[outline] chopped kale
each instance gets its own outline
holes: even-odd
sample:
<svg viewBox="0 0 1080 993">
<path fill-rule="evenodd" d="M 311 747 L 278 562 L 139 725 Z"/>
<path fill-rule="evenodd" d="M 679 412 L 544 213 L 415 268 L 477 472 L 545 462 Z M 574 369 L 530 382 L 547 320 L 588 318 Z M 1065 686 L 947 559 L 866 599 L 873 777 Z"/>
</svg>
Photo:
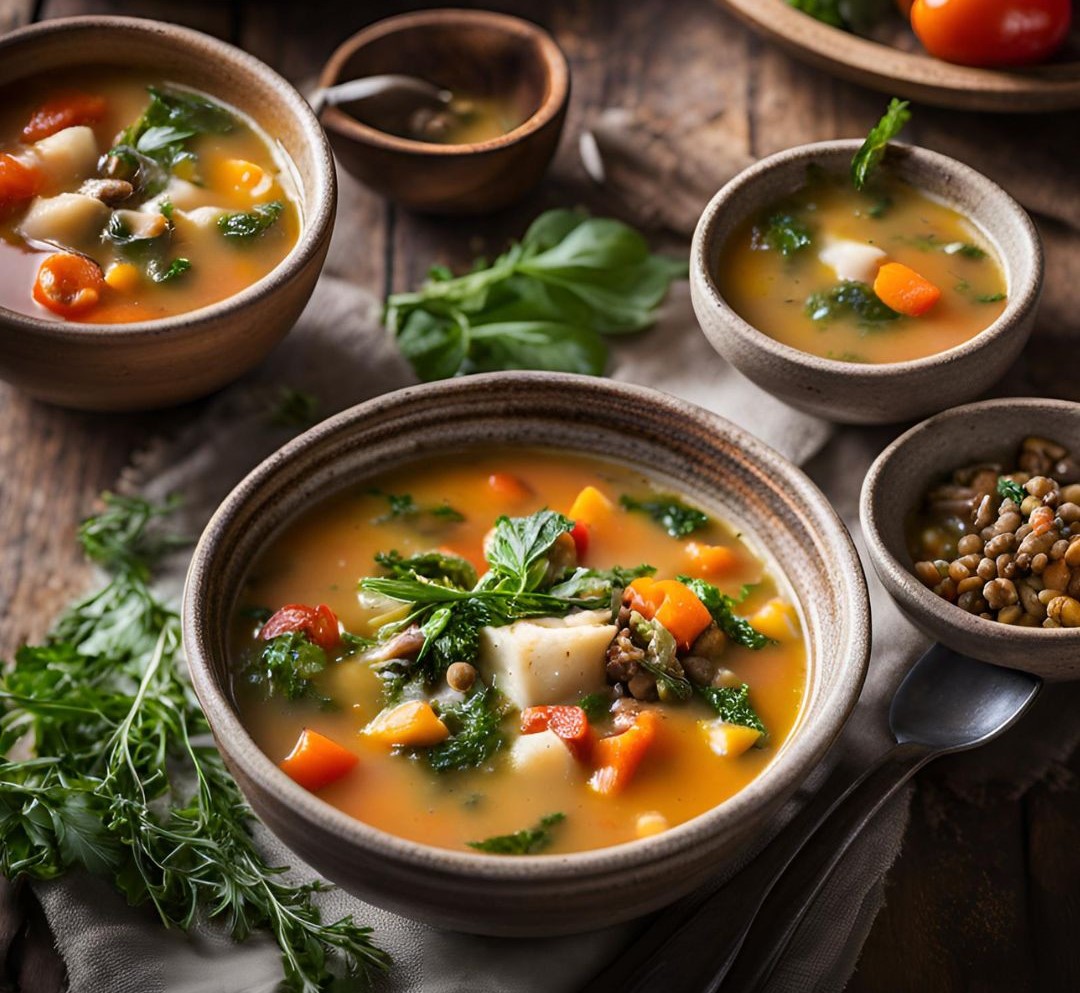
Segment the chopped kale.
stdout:
<svg viewBox="0 0 1080 993">
<path fill-rule="evenodd" d="M 478 577 L 475 569 L 470 562 L 459 556 L 438 551 L 427 552 L 405 557 L 393 550 L 388 552 L 380 552 L 375 555 L 375 561 L 392 576 L 399 578 L 412 578 L 421 577 L 439 582 L 464 590 L 472 589 L 475 585 Z"/>
<path fill-rule="evenodd" d="M 284 204 L 280 201 L 272 201 L 267 203 L 257 204 L 249 211 L 221 215 L 217 221 L 218 228 L 224 237 L 239 241 L 248 241 L 262 235 L 277 222 L 284 209 Z"/>
<path fill-rule="evenodd" d="M 148 261 L 146 269 L 148 276 L 156 283 L 168 283 L 183 275 L 193 267 L 189 259 L 180 257 L 166 264 L 156 259 L 152 259 Z"/>
<path fill-rule="evenodd" d="M 552 841 L 551 828 L 564 820 L 566 815 L 559 812 L 545 815 L 534 827 L 520 830 L 511 834 L 492 837 L 481 841 L 468 842 L 469 847 L 491 854 L 516 855 L 525 855 L 537 853 L 550 845 Z"/>
<path fill-rule="evenodd" d="M 779 213 L 770 216 L 754 230 L 754 243 L 779 253 L 785 258 L 789 258 L 811 245 L 812 241 L 809 229 L 805 223 L 791 214 Z"/>
<path fill-rule="evenodd" d="M 293 631 L 268 640 L 258 652 L 250 658 L 240 674 L 244 681 L 258 688 L 265 698 L 281 697 L 291 701 L 307 699 L 326 705 L 331 701 L 315 689 L 312 678 L 324 670 L 328 660 L 324 650 L 310 641 L 303 633 Z"/>
<path fill-rule="evenodd" d="M 603 692 L 598 692 L 582 696 L 577 705 L 585 712 L 586 716 L 591 723 L 599 722 L 609 715 L 612 701 L 611 694 Z"/>
<path fill-rule="evenodd" d="M 452 734 L 444 742 L 423 751 L 433 771 L 443 772 L 482 767 L 504 744 L 500 727 L 502 716 L 498 695 L 492 687 L 485 686 L 478 689 L 462 703 L 441 707 L 439 715 Z"/>
<path fill-rule="evenodd" d="M 759 650 L 776 642 L 754 629 L 746 618 L 735 614 L 734 609 L 740 601 L 719 591 L 716 587 L 704 580 L 680 575 L 679 580 L 687 585 L 702 602 L 708 610 L 719 627 L 734 643 L 753 650 Z M 749 590 L 744 586 L 743 599 Z"/>
<path fill-rule="evenodd" d="M 847 316 L 854 316 L 861 325 L 871 326 L 894 320 L 902 316 L 882 302 L 869 285 L 856 281 L 842 281 L 830 289 L 813 293 L 806 299 L 805 312 L 812 320 L 823 322 Z"/>
<path fill-rule="evenodd" d="M 760 732 L 762 737 L 757 743 L 759 748 L 764 744 L 767 733 L 765 726 L 749 701 L 749 687 L 745 683 L 737 687 L 719 687 L 709 686 L 697 688 L 697 693 L 713 707 L 721 719 L 727 723 L 748 727 Z"/>
<path fill-rule="evenodd" d="M 661 495 L 651 499 L 640 500 L 624 494 L 620 498 L 620 504 L 628 510 L 645 513 L 666 530 L 669 535 L 675 538 L 685 537 L 708 525 L 710 521 L 709 517 L 701 511 L 685 504 L 676 497 L 668 495 Z"/>
</svg>

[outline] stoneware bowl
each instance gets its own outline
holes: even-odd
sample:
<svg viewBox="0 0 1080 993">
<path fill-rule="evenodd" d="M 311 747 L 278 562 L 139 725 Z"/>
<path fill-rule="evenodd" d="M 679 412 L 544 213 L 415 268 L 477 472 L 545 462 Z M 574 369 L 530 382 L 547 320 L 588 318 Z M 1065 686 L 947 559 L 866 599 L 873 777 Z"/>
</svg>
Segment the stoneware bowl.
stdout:
<svg viewBox="0 0 1080 993">
<path fill-rule="evenodd" d="M 869 657 L 868 598 L 860 566 L 847 532 L 824 497 L 796 467 L 727 421 L 659 392 L 587 377 L 531 373 L 475 376 L 402 390 L 342 412 L 299 437 L 256 468 L 222 504 L 199 541 L 187 580 L 183 611 L 184 640 L 193 682 L 226 761 L 257 814 L 298 856 L 347 890 L 394 911 L 447 928 L 499 935 L 543 935 L 588 930 L 641 915 L 680 897 L 736 857 L 817 764 L 842 727 L 859 693 Z M 494 445 L 532 445 L 615 458 L 658 476 L 738 525 L 773 566 L 779 561 L 798 602 L 809 641 L 808 696 L 791 736 L 767 768 L 747 788 L 705 814 L 653 838 L 577 854 L 509 858 L 439 849 L 392 836 L 343 814 L 293 782 L 259 749 L 241 723 L 231 694 L 227 636 L 229 617 L 252 559 L 281 528 L 316 501 L 392 468 L 454 450 L 482 449 Z"/>
<path fill-rule="evenodd" d="M 225 43 L 191 30 L 146 19 L 97 16 L 49 20 L 0 37 L 0 87 L 48 70 L 102 64 L 144 68 L 152 76 L 196 87 L 246 112 L 274 137 L 292 160 L 294 183 L 301 200 L 302 224 L 300 238 L 288 256 L 271 272 L 237 295 L 195 311 L 153 321 L 110 325 L 61 322 L 34 318 L 0 307 L 0 376 L 38 398 L 69 407 L 99 410 L 131 410 L 168 406 L 209 393 L 235 379 L 259 361 L 292 327 L 312 292 L 328 249 L 336 204 L 336 183 L 332 158 L 324 134 L 305 100 L 289 83 L 257 59 Z"/>
<path fill-rule="evenodd" d="M 1016 627 L 978 617 L 938 597 L 915 577 L 904 534 L 904 520 L 920 503 L 927 489 L 948 476 L 956 468 L 982 461 L 998 461 L 1012 465 L 1021 440 L 1033 434 L 1058 441 L 1075 452 L 1080 449 L 1080 404 L 1048 399 L 1014 398 L 997 399 L 955 408 L 924 421 L 900 436 L 878 456 L 865 478 L 861 498 L 861 524 L 874 568 L 889 593 L 916 626 L 948 647 L 981 660 L 1028 671 L 1048 679 L 1080 678 L 1080 629 L 1051 629 Z"/>
<path fill-rule="evenodd" d="M 691 296 L 697 317 L 711 344 L 744 375 L 792 406 L 840 423 L 875 424 L 913 419 L 974 398 L 999 379 L 1021 351 L 1032 329 L 1043 280 L 1043 252 L 1038 234 L 1028 215 L 1012 198 L 980 173 L 950 158 L 922 148 L 890 143 L 885 164 L 894 174 L 947 203 L 974 222 L 993 245 L 1005 269 L 1009 299 L 1001 316 L 983 332 L 961 345 L 934 356 L 902 362 L 879 364 L 848 363 L 815 356 L 779 342 L 746 322 L 722 298 L 714 278 L 722 248 L 736 227 L 805 184 L 807 167 L 814 163 L 832 172 L 846 173 L 861 140 L 841 140 L 805 145 L 772 155 L 743 171 L 715 195 L 703 213 L 694 235 L 691 263 Z"/>
<path fill-rule="evenodd" d="M 570 88 L 569 68 L 562 52 L 548 33 L 526 20 L 494 12 L 442 9 L 400 15 L 377 22 L 343 42 L 326 65 L 319 80 L 322 88 L 370 75 L 401 74 L 417 76 L 452 92 L 510 98 L 524 122 L 504 135 L 479 143 L 446 145 L 404 138 L 378 130 L 336 107 L 327 107 L 320 116 L 343 168 L 371 188 L 409 208 L 429 213 L 472 214 L 494 210 L 520 198 L 540 181 L 556 149 L 565 118 Z"/>
</svg>

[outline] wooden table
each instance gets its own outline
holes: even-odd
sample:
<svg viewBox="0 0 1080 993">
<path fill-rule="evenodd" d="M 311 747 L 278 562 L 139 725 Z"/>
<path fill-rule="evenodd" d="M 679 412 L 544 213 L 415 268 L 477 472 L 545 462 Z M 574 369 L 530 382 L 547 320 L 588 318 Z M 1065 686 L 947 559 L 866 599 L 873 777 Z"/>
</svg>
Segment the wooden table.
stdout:
<svg viewBox="0 0 1080 993">
<path fill-rule="evenodd" d="M 352 232 L 359 250 L 337 271 L 379 294 L 412 286 L 434 260 L 459 265 L 514 232 L 543 204 L 573 191 L 575 134 L 589 114 L 608 106 L 624 106 L 703 138 L 716 136 L 755 156 L 806 141 L 861 134 L 880 112 L 884 98 L 823 76 L 768 48 L 705 0 L 491 0 L 485 5 L 532 17 L 552 30 L 572 62 L 574 93 L 558 171 L 572 180 L 494 218 L 465 225 L 421 219 L 387 204 L 343 175 L 338 229 Z M 866 943 L 849 993 L 1080 990 L 1080 760 L 1075 754 L 1053 777 L 1016 798 L 990 787 L 976 802 L 958 796 L 949 783 L 957 763 L 943 762 L 919 777 L 904 849 L 887 880 L 887 902 Z M 173 431 L 197 415 L 201 406 L 136 417 L 77 414 L 37 404 L 0 383 L 0 657 L 8 657 L 21 642 L 41 637 L 59 606 L 83 588 L 88 578 L 73 542 L 75 525 L 140 446 L 159 433 Z M 215 0 L 168 3 L 156 0 L 0 0 L 0 31 L 37 19 L 89 13 L 125 14 L 175 20 L 237 43 L 297 82 L 308 82 L 339 41 L 371 20 L 422 4 L 331 0 L 302 4 Z M 1023 154 L 1033 170 L 1075 204 L 1079 187 L 1067 185 L 1080 150 L 1075 118 L 1003 119 L 918 110 L 913 140 L 947 151 L 966 138 L 977 147 L 968 159 L 984 169 L 978 145 L 1007 172 L 1009 157 Z M 1055 282 L 1047 293 L 1040 330 L 1025 367 L 1031 391 L 1080 399 L 1075 343 L 1080 332 L 1080 250 L 1075 233 L 1061 224 L 1044 224 Z M 39 944 L 29 952 L 47 959 L 47 949 Z"/>
</svg>

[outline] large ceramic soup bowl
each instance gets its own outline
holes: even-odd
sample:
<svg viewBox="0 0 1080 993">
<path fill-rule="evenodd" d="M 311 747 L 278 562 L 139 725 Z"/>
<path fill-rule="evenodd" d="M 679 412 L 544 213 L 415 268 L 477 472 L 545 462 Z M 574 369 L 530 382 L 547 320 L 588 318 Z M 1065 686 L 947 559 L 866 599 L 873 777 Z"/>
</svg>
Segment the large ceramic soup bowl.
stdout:
<svg viewBox="0 0 1080 993">
<path fill-rule="evenodd" d="M 328 143 L 308 104 L 289 83 L 257 59 L 223 42 L 188 29 L 148 20 L 116 17 L 83 17 L 45 21 L 0 37 L 0 353 L 0 377 L 43 400 L 82 409 L 123 410 L 166 406 L 204 395 L 236 378 L 260 360 L 292 327 L 312 292 L 328 248 L 336 204 L 336 180 Z"/>
<path fill-rule="evenodd" d="M 374 903 L 442 927 L 497 935 L 546 935 L 581 931 L 636 917 L 681 896 L 734 860 L 821 760 L 856 702 L 868 660 L 869 618 L 863 574 L 845 529 L 821 493 L 789 462 L 720 417 L 655 391 L 585 377 L 520 373 L 476 376 L 399 391 L 343 412 L 294 440 L 249 474 L 213 516 L 195 552 L 184 596 L 184 638 L 194 684 L 226 761 L 258 816 L 297 854 L 329 879 Z M 611 587 L 586 578 L 575 590 L 589 609 L 481 630 L 479 661 L 467 643 L 447 641 L 421 660 L 452 662 L 429 707 L 414 683 L 388 711 L 367 699 L 376 683 L 368 648 L 322 670 L 329 682 L 277 684 L 264 654 L 281 646 L 287 663 L 324 645 L 319 661 L 353 652 L 325 622 L 334 613 L 355 634 L 358 599 L 385 594 L 387 572 L 372 561 L 372 547 L 405 553 L 438 548 L 425 590 L 471 587 L 484 553 L 493 564 L 486 589 L 525 588 L 545 606 L 580 563 L 598 568 L 652 561 L 658 572 L 633 580 L 615 621 Z M 676 672 L 612 670 L 641 656 L 610 654 L 627 624 L 655 634 L 661 621 L 685 666 Z M 482 703 L 491 686 L 500 696 L 507 743 L 470 771 L 437 771 L 472 755 L 476 727 L 463 716 L 461 699 Z M 756 650 L 736 644 L 749 628 L 719 634 L 701 601 L 710 583 L 662 578 L 680 572 L 708 576 L 734 600 L 724 601 L 762 636 Z M 742 681 L 770 732 L 764 739 L 734 709 L 721 718 L 702 700 L 740 697 Z M 573 530 L 552 540 L 519 525 L 544 519 L 567 531 L 560 507 L 573 514 Z M 720 667 L 686 653 L 710 655 L 702 640 L 726 645 Z M 516 514 L 483 538 L 500 509 Z M 391 601 L 379 623 L 410 611 Z M 458 613 L 440 631 L 461 633 Z M 551 550 L 535 561 L 527 550 L 537 545 Z M 662 512 L 642 510 L 650 493 Z M 581 657 L 579 634 L 595 647 Z M 740 600 L 743 580 L 758 584 Z"/>
<path fill-rule="evenodd" d="M 694 236 L 691 263 L 691 294 L 696 315 L 711 344 L 743 374 L 790 405 L 837 422 L 864 424 L 896 422 L 923 416 L 977 397 L 997 381 L 1019 355 L 1033 327 L 1044 274 L 1040 236 L 1025 211 L 1006 192 L 969 166 L 927 149 L 893 143 L 863 191 L 853 189 L 850 165 L 860 140 L 836 140 L 800 146 L 769 156 L 739 174 L 715 195 L 701 216 Z"/>
</svg>

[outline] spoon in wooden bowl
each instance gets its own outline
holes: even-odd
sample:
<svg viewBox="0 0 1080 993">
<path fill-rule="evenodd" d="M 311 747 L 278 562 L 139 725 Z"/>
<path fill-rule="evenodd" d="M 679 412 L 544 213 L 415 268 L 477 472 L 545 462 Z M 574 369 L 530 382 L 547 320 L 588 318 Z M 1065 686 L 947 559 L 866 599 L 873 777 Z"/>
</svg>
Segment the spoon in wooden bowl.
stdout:
<svg viewBox="0 0 1080 993">
<path fill-rule="evenodd" d="M 973 749 L 998 737 L 1028 709 L 1042 685 L 1038 676 L 977 661 L 936 644 L 912 668 L 894 695 L 888 720 L 897 745 L 878 760 L 823 815 L 804 809 L 770 843 L 767 857 L 756 859 L 725 885 L 695 895 L 659 916 L 615 963 L 591 981 L 580 993 L 645 993 L 661 989 L 668 993 L 751 993 L 767 980 L 826 881 L 868 822 L 919 769 L 938 756 Z M 738 954 L 752 933 L 755 958 Z"/>
<path fill-rule="evenodd" d="M 316 116 L 326 107 L 385 99 L 398 99 L 407 98 L 414 103 L 426 102 L 435 107 L 451 108 L 453 97 L 451 91 L 437 86 L 421 78 L 402 74 L 379 74 L 346 81 L 333 86 L 316 90 L 308 99 Z"/>
</svg>

